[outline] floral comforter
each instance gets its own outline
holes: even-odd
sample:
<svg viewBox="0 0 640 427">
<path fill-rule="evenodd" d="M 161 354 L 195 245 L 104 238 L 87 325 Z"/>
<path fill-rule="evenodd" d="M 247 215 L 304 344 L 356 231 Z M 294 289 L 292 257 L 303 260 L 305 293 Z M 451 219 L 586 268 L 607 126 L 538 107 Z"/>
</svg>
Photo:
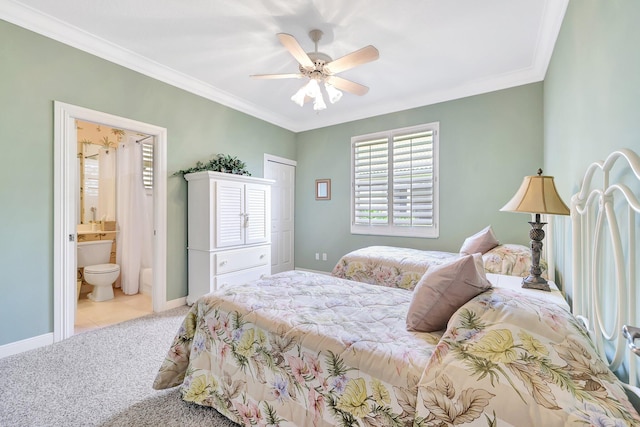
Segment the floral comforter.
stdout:
<svg viewBox="0 0 640 427">
<path fill-rule="evenodd" d="M 636 425 L 640 420 L 628 402 L 617 379 L 598 358 L 585 333 L 564 306 L 556 306 L 535 297 L 535 292 L 495 288 L 473 299 L 454 314 L 446 330 L 436 334 L 407 332 L 404 323 L 412 292 L 401 289 L 364 284 L 295 270 L 207 295 L 196 302 L 184 320 L 157 375 L 153 388 L 162 389 L 180 385 L 183 400 L 212 407 L 241 425 L 320 426 L 425 426 L 472 425 L 491 426 Z"/>
<path fill-rule="evenodd" d="M 370 246 L 350 252 L 341 258 L 332 271 L 332 276 L 350 280 L 377 285 L 412 290 L 429 267 L 446 263 L 460 256 L 459 254 L 439 251 L 426 251 L 407 248 L 384 246 Z"/>
<path fill-rule="evenodd" d="M 352 251 L 341 258 L 332 271 L 332 276 L 377 285 L 412 290 L 423 275 L 430 267 L 448 262 L 460 256 L 458 253 L 435 251 L 428 251 L 406 248 L 383 246 L 372 246 Z M 531 266 L 531 252 L 528 247 L 516 244 L 502 244 L 483 254 L 483 259 L 486 273 L 490 273 L 525 277 L 529 274 Z M 542 276 L 546 278 L 547 262 L 542 258 L 539 263 L 542 270 Z"/>
</svg>

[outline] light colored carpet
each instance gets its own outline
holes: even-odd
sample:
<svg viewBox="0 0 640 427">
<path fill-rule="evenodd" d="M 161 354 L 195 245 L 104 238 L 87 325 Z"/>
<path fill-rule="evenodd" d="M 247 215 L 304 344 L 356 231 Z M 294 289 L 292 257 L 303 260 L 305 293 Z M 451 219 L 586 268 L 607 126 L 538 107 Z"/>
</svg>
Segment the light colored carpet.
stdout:
<svg viewBox="0 0 640 427">
<path fill-rule="evenodd" d="M 228 427 L 237 426 L 212 409 L 182 402 L 177 388 L 159 391 L 152 389 L 153 381 L 185 314 L 188 310 L 187 306 L 150 315 L 101 329 L 78 334 L 64 341 L 45 347 L 0 359 L 0 426 L 164 426 L 201 426 Z"/>
</svg>

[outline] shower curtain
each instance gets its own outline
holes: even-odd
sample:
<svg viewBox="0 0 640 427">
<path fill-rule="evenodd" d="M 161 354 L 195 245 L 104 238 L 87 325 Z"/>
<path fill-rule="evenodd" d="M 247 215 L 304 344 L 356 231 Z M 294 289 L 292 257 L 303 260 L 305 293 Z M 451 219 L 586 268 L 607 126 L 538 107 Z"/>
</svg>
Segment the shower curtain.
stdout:
<svg viewBox="0 0 640 427">
<path fill-rule="evenodd" d="M 139 293 L 139 278 L 143 260 L 144 242 L 151 244 L 144 230 L 149 221 L 145 200 L 146 195 L 143 182 L 142 169 L 142 145 L 136 142 L 136 137 L 129 135 L 125 135 L 117 150 L 117 200 L 116 219 L 119 226 L 119 232 L 117 236 L 117 262 L 120 266 L 121 274 L 121 285 L 123 293 L 130 295 Z"/>
</svg>

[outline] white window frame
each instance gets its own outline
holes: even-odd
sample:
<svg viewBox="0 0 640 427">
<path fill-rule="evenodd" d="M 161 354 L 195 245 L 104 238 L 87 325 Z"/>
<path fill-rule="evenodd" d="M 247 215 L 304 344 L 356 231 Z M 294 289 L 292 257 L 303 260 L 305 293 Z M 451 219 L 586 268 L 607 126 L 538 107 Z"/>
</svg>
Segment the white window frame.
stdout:
<svg viewBox="0 0 640 427">
<path fill-rule="evenodd" d="M 439 122 L 431 123 L 351 137 L 351 214 L 350 218 L 352 234 L 360 234 L 386 236 L 431 238 L 439 238 L 439 133 L 439 132 Z M 432 184 L 433 188 L 432 203 L 432 224 L 428 226 L 396 225 L 389 223 L 372 225 L 356 224 L 355 165 L 356 167 L 355 150 L 356 143 L 387 138 L 389 147 L 388 162 L 389 170 L 393 171 L 393 143 L 394 137 L 428 131 L 433 131 L 432 147 L 433 153 L 432 161 L 433 171 Z M 391 214 L 387 216 L 389 221 L 393 221 L 393 199 L 387 196 L 387 209 Z M 392 190 L 393 173 L 390 171 L 388 188 Z"/>
</svg>

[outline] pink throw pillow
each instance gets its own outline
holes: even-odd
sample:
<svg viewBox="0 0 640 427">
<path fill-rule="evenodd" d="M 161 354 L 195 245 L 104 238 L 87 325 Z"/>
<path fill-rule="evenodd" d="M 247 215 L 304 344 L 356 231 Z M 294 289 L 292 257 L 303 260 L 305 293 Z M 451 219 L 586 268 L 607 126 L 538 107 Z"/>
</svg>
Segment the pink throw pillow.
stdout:
<svg viewBox="0 0 640 427">
<path fill-rule="evenodd" d="M 492 229 L 491 224 L 477 233 L 467 238 L 460 249 L 460 254 L 473 254 L 478 252 L 483 254 L 499 245 L 499 243 Z"/>
<path fill-rule="evenodd" d="M 467 255 L 448 263 L 429 268 L 420 280 L 414 289 L 406 320 L 407 331 L 427 332 L 439 331 L 446 328 L 447 323 L 450 318 L 458 309 L 472 298 L 488 289 L 492 286 L 486 277 L 481 253 Z"/>
</svg>

